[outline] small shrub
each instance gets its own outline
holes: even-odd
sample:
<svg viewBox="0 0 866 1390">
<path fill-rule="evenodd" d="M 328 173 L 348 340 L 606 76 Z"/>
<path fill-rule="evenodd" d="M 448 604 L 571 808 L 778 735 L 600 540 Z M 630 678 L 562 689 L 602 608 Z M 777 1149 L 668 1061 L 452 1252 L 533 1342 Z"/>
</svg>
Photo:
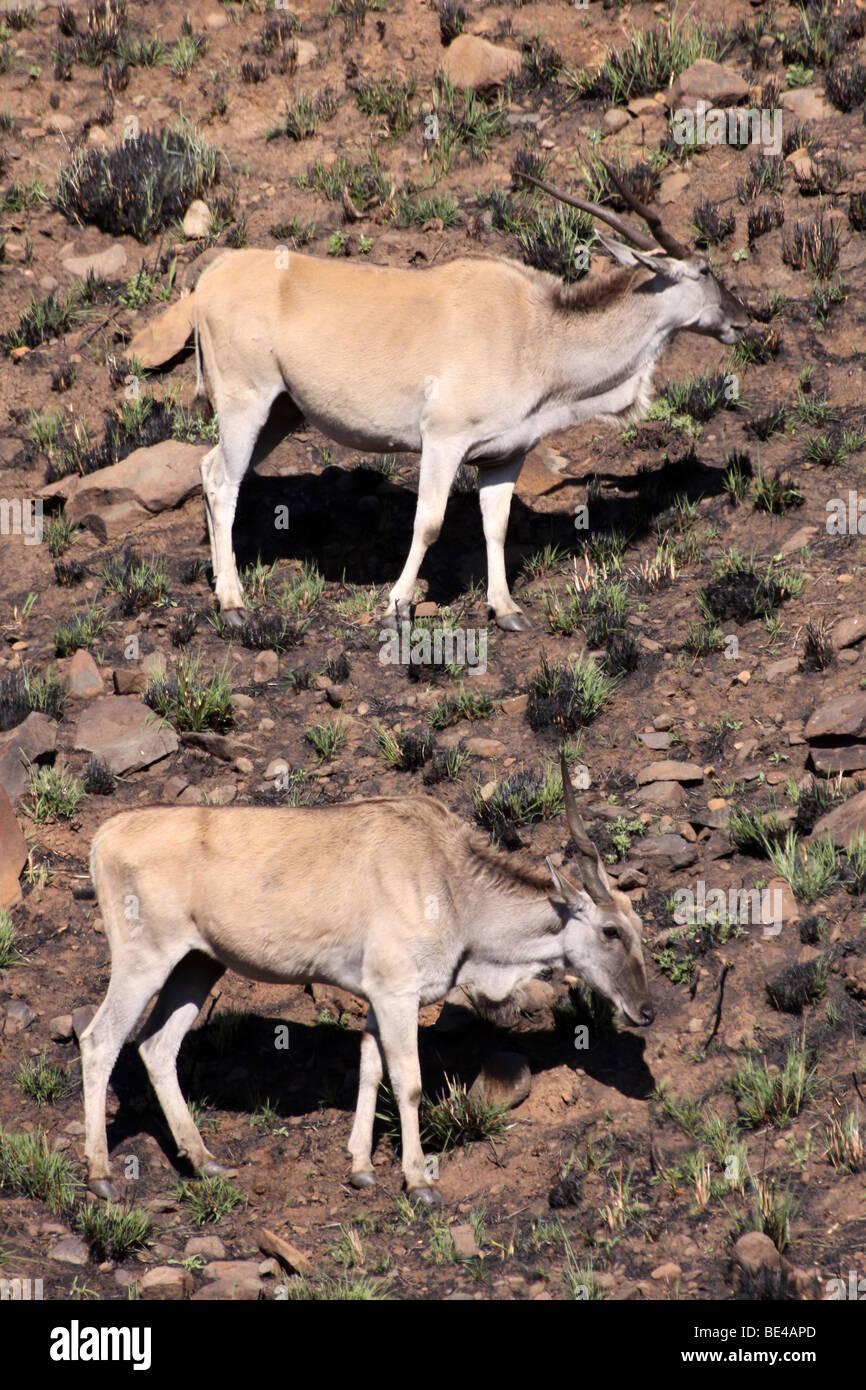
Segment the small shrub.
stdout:
<svg viewBox="0 0 866 1390">
<path fill-rule="evenodd" d="M 456 1147 L 493 1138 L 508 1129 L 505 1119 L 509 1106 L 492 1102 L 482 1096 L 471 1097 L 466 1087 L 455 1080 L 448 1080 L 447 1089 L 439 1094 L 434 1101 L 422 1094 L 419 1113 L 422 1144 L 438 1153 L 445 1153 Z"/>
<path fill-rule="evenodd" d="M 739 201 L 744 204 L 763 194 L 781 195 L 783 188 L 784 162 L 781 155 L 766 155 L 761 152 L 750 160 L 748 172 L 737 186 L 737 196 Z"/>
<path fill-rule="evenodd" d="M 698 247 L 707 248 L 712 245 L 718 245 L 735 231 L 735 219 L 733 213 L 721 214 L 718 204 L 703 198 L 700 203 L 693 208 L 693 222 L 695 230 L 695 243 Z"/>
<path fill-rule="evenodd" d="M 747 235 L 749 244 L 774 229 L 783 225 L 785 218 L 784 206 L 781 200 L 770 202 L 763 202 L 757 207 L 749 210 L 747 220 Z"/>
<path fill-rule="evenodd" d="M 214 1224 L 229 1214 L 244 1201 L 243 1193 L 237 1188 L 223 1178 L 218 1177 L 204 1177 L 196 1181 L 178 1183 L 174 1190 L 175 1197 L 189 1208 L 191 1220 L 197 1225 Z"/>
<path fill-rule="evenodd" d="M 0 732 L 13 728 L 24 721 L 29 713 L 36 711 L 45 713 L 58 721 L 62 716 L 64 697 L 62 685 L 49 666 L 44 677 L 36 677 L 26 666 L 0 678 Z"/>
<path fill-rule="evenodd" d="M 327 89 L 311 96 L 299 95 L 293 104 L 287 104 L 284 115 L 278 123 L 268 131 L 268 139 L 285 136 L 297 142 L 309 138 L 317 133 L 320 123 L 332 120 L 336 113 L 338 106 L 337 99 L 331 91 Z"/>
<path fill-rule="evenodd" d="M 200 657 L 192 659 L 183 654 L 178 658 L 174 677 L 156 677 L 146 689 L 143 695 L 144 702 L 159 715 L 173 723 L 179 731 L 194 731 L 211 729 L 221 733 L 232 725 L 231 686 L 225 670 L 216 672 L 206 681 L 199 676 Z"/>
<path fill-rule="evenodd" d="M 515 832 L 517 828 L 551 818 L 561 813 L 563 802 L 561 775 L 551 764 L 539 775 L 522 770 L 495 784 L 493 790 L 485 797 L 478 786 L 472 791 L 476 819 L 495 839 L 510 848 L 516 847 L 520 842 Z"/>
<path fill-rule="evenodd" d="M 164 602 L 169 591 L 164 559 L 143 560 L 127 549 L 121 561 L 114 557 L 106 561 L 103 566 L 102 577 L 105 593 L 117 594 L 121 612 L 126 616 L 130 616 L 152 605 Z"/>
<path fill-rule="evenodd" d="M 94 1260 L 121 1262 L 135 1252 L 143 1248 L 151 1231 L 151 1218 L 147 1212 L 139 1208 L 129 1209 L 110 1203 L 100 1207 L 89 1202 L 78 1211 L 76 1219 L 76 1230 L 89 1243 Z"/>
<path fill-rule="evenodd" d="M 859 1109 L 848 1113 L 841 1120 L 836 1116 L 828 1116 L 823 1129 L 824 1152 L 827 1159 L 834 1167 L 850 1172 L 859 1172 L 866 1168 L 866 1141 L 861 1127 Z"/>
<path fill-rule="evenodd" d="M 608 705 L 617 686 L 617 681 L 602 670 L 595 662 L 581 654 L 578 658 L 567 664 L 550 662 L 545 654 L 538 670 L 531 679 L 527 715 L 530 727 L 537 731 L 552 726 L 569 734 L 592 722 Z"/>
<path fill-rule="evenodd" d="M 57 768 L 46 766 L 31 771 L 28 784 L 29 804 L 25 803 L 25 810 L 35 822 L 42 823 L 71 819 L 87 794 L 82 781 L 74 776 L 66 767 Z"/>
<path fill-rule="evenodd" d="M 756 474 L 752 483 L 752 504 L 755 510 L 780 515 L 790 509 L 802 506 L 805 500 L 803 493 L 789 476 L 783 474 L 777 468 L 772 475 L 767 475 L 759 470 Z"/>
<path fill-rule="evenodd" d="M 808 221 L 797 221 L 790 235 L 783 238 L 782 261 L 796 269 L 811 268 L 820 280 L 828 280 L 837 268 L 840 254 L 839 221 L 826 222 L 822 211 L 818 216 Z"/>
<path fill-rule="evenodd" d="M 396 771 L 415 771 L 422 767 L 432 757 L 433 749 L 430 737 L 417 735 L 410 732 L 402 732 L 395 735 L 380 726 L 376 730 L 378 748 L 386 763 Z"/>
<path fill-rule="evenodd" d="M 822 958 L 790 966 L 766 984 L 767 996 L 772 1007 L 782 1012 L 793 1014 L 801 1013 L 804 1005 L 814 1003 L 825 996 L 827 988 L 827 964 Z"/>
<path fill-rule="evenodd" d="M 592 218 L 587 214 L 566 206 L 557 205 L 550 213 L 536 213 L 532 222 L 519 228 L 518 239 L 526 262 L 535 268 L 552 273 L 569 283 L 577 282 L 587 273 L 590 261 L 589 248 L 594 236 Z"/>
<path fill-rule="evenodd" d="M 828 98 L 834 107 L 843 112 L 848 112 L 863 104 L 866 99 L 866 65 L 857 64 L 850 67 L 833 65 L 825 74 L 825 90 Z"/>
<path fill-rule="evenodd" d="M 428 721 L 433 728 L 443 729 L 463 719 L 472 721 L 486 718 L 495 713 L 498 707 L 495 701 L 483 691 L 466 691 L 462 683 L 457 693 L 436 701 L 431 707 L 428 713 Z"/>
<path fill-rule="evenodd" d="M 0 970 L 6 969 L 10 965 L 20 959 L 16 946 L 18 933 L 8 909 L 0 909 Z"/>
<path fill-rule="evenodd" d="M 463 30 L 467 17 L 466 12 L 458 0 L 440 0 L 438 12 L 439 12 L 440 40 L 443 46 L 448 46 Z"/>
<path fill-rule="evenodd" d="M 79 150 L 60 171 L 55 197 L 56 206 L 70 221 L 93 224 L 113 236 L 130 234 L 143 243 L 183 216 L 193 199 L 202 197 L 218 178 L 218 156 L 189 125 L 176 130 L 146 131 L 108 150 L 97 147 Z"/>
<path fill-rule="evenodd" d="M 11 1134 L 0 1129 L 0 1187 L 29 1198 L 42 1201 L 57 1215 L 67 1214 L 72 1209 L 80 1183 L 75 1177 L 69 1160 L 61 1153 L 49 1149 L 47 1135 L 43 1132 Z"/>
<path fill-rule="evenodd" d="M 117 780 L 104 760 L 93 754 L 88 761 L 83 782 L 85 790 L 88 795 L 108 796 L 113 794 L 117 785 Z"/>
<path fill-rule="evenodd" d="M 88 603 L 83 612 L 74 614 L 72 618 L 60 625 L 55 631 L 54 640 L 56 652 L 59 657 L 65 657 L 80 649 L 89 649 L 106 628 L 107 622 L 106 616 L 96 608 L 95 604 Z"/>
<path fill-rule="evenodd" d="M 753 1053 L 748 1055 L 732 1078 L 731 1087 L 740 1110 L 742 1125 L 747 1128 L 757 1128 L 765 1124 L 774 1124 L 783 1127 L 799 1114 L 803 1107 L 811 1098 L 815 1090 L 817 1069 L 803 1045 L 791 1042 L 781 1070 L 770 1072 L 765 1058 L 759 1062 Z"/>
<path fill-rule="evenodd" d="M 356 92 L 358 106 L 364 115 L 385 117 L 389 134 L 394 137 L 404 135 L 410 128 L 414 120 L 412 101 L 416 93 L 417 85 L 414 79 L 404 84 L 391 75 L 384 79 L 376 79 L 361 83 Z"/>
<path fill-rule="evenodd" d="M 305 730 L 304 737 L 314 748 L 320 762 L 332 761 L 345 743 L 348 735 L 347 727 L 344 721 L 338 719 L 329 723 L 309 727 Z"/>
<path fill-rule="evenodd" d="M 67 1070 L 50 1065 L 44 1052 L 36 1058 L 29 1059 L 20 1065 L 15 1075 L 15 1082 L 22 1092 L 39 1105 L 54 1104 L 68 1096 L 75 1087 Z"/>
</svg>

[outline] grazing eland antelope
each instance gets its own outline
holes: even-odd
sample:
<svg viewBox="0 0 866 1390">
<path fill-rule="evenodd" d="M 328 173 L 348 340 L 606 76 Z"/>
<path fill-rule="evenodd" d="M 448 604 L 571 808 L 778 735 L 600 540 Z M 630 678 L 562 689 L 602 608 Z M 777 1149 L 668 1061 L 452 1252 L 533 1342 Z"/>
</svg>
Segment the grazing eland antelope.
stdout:
<svg viewBox="0 0 866 1390">
<path fill-rule="evenodd" d="M 609 170 L 626 203 L 647 222 L 653 236 L 638 231 L 610 210 L 563 193 L 525 174 L 529 182 L 615 228 L 630 244 L 598 236 L 620 267 L 598 279 L 567 287 L 556 277 L 512 260 L 461 258 L 424 271 L 363 265 L 302 255 L 250 249 L 231 253 L 208 266 L 197 284 L 194 304 L 198 399 L 209 391 L 220 422 L 220 442 L 201 463 L 217 603 L 226 621 L 239 626 L 244 605 L 231 539 L 238 490 L 272 403 L 285 392 L 303 419 L 337 442 L 361 450 L 421 453 L 419 488 L 411 547 L 402 572 L 390 592 L 384 622 L 406 619 L 425 552 L 439 535 L 452 482 L 461 463 L 477 464 L 488 568 L 488 603 L 501 629 L 527 631 L 529 622 L 509 592 L 503 553 L 511 500 L 525 455 L 546 435 L 592 417 L 623 425 L 645 413 L 655 361 L 674 333 L 686 329 L 732 345 L 749 322 L 745 308 L 713 274 L 708 260 L 679 243 Z"/>
<path fill-rule="evenodd" d="M 454 985 L 501 1002 L 521 984 L 553 966 L 576 972 L 637 1027 L 654 1020 L 641 941 L 641 923 L 626 895 L 611 887 L 600 856 L 585 830 L 563 760 L 566 821 L 577 851 L 581 884 L 547 864 L 552 878 L 502 861 L 459 817 L 428 797 L 377 798 L 316 808 L 152 808 L 119 814 L 98 830 L 92 846 L 91 871 L 113 960 L 107 996 L 81 1038 L 89 1188 L 99 1197 L 115 1197 L 108 1160 L 105 1107 L 107 1085 L 119 1051 L 153 996 L 159 996 L 139 1039 L 139 1050 L 180 1153 L 204 1176 L 225 1171 L 206 1147 L 180 1090 L 176 1068 L 177 1050 L 213 986 L 227 968 L 261 981 L 333 984 L 366 998 L 370 1005 L 362 1038 L 358 1099 L 349 1144 L 352 1183 L 358 1188 L 373 1186 L 372 1144 L 377 1090 L 386 1066 L 400 1111 L 404 1178 L 410 1195 L 428 1203 L 439 1198 L 425 1171 L 418 1117 L 421 1083 L 417 1039 L 419 1005 L 440 1000 Z"/>
</svg>

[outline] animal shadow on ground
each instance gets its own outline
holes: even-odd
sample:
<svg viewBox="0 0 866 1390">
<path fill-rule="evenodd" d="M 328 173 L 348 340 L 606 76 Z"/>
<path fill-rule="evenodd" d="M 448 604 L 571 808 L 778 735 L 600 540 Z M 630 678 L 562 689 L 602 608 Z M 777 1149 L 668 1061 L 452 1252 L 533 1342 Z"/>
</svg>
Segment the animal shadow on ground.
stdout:
<svg viewBox="0 0 866 1390">
<path fill-rule="evenodd" d="M 328 465 L 321 473 L 259 474 L 254 470 L 285 434 L 286 416 L 272 413 L 241 486 L 233 531 L 235 553 L 240 568 L 260 558 L 267 564 L 285 557 L 313 561 L 326 581 L 380 586 L 393 584 L 408 554 L 417 501 L 418 456 L 398 456 L 399 474 L 391 478 L 368 462 L 350 466 Z M 723 470 L 705 466 L 691 447 L 680 456 L 638 466 L 632 474 L 594 474 L 599 483 L 611 483 L 633 498 L 600 497 L 590 505 L 590 532 L 575 530 L 574 507 L 583 497 L 587 478 L 564 477 L 548 496 L 563 495 L 563 510 L 538 512 L 516 495 L 511 506 L 507 552 L 510 584 L 518 575 L 524 554 L 550 543 L 570 551 L 593 534 L 616 530 L 635 543 L 645 539 L 677 498 L 721 495 Z M 429 581 L 429 597 L 444 606 L 458 598 L 472 580 L 486 574 L 485 545 L 475 484 L 468 490 L 453 488 L 439 539 L 429 550 L 420 574 Z M 280 508 L 287 509 L 288 524 L 274 524 Z"/>
<path fill-rule="evenodd" d="M 360 1033 L 335 1021 L 310 1025 L 228 1010 L 186 1035 L 177 1064 L 181 1087 L 207 1143 L 223 1163 L 231 1162 L 231 1144 L 220 1137 L 218 1123 L 210 1112 L 219 1110 L 254 1116 L 267 1111 L 268 1123 L 275 1127 L 332 1108 L 354 1113 L 357 1092 Z M 518 1051 L 527 1058 L 533 1075 L 561 1065 L 580 1066 L 586 1075 L 630 1098 L 647 1098 L 655 1083 L 644 1058 L 645 1040 L 633 1033 L 601 1028 L 593 1031 L 593 1047 L 576 1052 L 573 1037 L 549 1031 L 504 1031 L 480 1020 L 455 1039 L 423 1027 L 418 1033 L 424 1091 L 434 1101 L 453 1082 L 471 1085 L 485 1058 L 495 1051 Z M 154 1138 L 182 1176 L 192 1176 L 192 1169 L 178 1154 L 133 1039 L 124 1045 L 113 1074 L 112 1087 L 120 1104 L 108 1128 L 109 1150 L 117 1167 L 125 1143 L 146 1134 Z M 287 1025 L 288 1048 L 275 1047 L 275 1040 Z M 383 1123 L 377 1119 L 377 1137 L 382 1135 Z"/>
</svg>

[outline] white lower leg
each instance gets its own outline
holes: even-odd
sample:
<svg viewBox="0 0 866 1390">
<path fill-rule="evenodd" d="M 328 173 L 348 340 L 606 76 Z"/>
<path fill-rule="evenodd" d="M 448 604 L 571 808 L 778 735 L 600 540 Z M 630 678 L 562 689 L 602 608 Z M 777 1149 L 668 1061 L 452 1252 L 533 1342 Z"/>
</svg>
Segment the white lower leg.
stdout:
<svg viewBox="0 0 866 1390">
<path fill-rule="evenodd" d="M 462 447 L 434 445 L 424 443 L 419 476 L 419 489 L 411 548 L 402 572 L 390 593 L 387 616 L 406 617 L 414 596 L 414 591 L 420 569 L 427 551 L 439 536 L 446 508 L 449 491 L 462 455 Z"/>
<path fill-rule="evenodd" d="M 362 1037 L 358 1096 L 354 1121 L 348 1145 L 352 1160 L 352 1175 L 368 1175 L 372 1173 L 372 1147 L 376 1102 L 383 1071 L 380 1047 L 375 1028 L 375 1017 L 368 1016 L 366 1029 Z"/>
<path fill-rule="evenodd" d="M 498 620 L 510 614 L 520 614 L 521 610 L 512 597 L 507 582 L 504 547 L 514 487 L 523 462 L 522 458 L 516 461 L 494 469 L 482 470 L 480 475 L 479 494 L 487 552 L 488 576 L 488 603 Z"/>
</svg>

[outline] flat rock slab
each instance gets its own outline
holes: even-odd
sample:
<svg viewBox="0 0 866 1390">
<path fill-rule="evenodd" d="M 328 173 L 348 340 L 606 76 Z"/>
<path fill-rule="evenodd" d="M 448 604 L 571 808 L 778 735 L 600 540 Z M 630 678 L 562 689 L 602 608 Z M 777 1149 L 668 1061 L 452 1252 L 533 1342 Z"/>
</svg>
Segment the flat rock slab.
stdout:
<svg viewBox="0 0 866 1390">
<path fill-rule="evenodd" d="M 63 496 L 66 500 L 65 513 L 70 520 L 91 530 L 101 538 L 113 538 L 133 528 L 149 516 L 178 506 L 201 491 L 200 463 L 208 447 L 174 440 L 166 440 L 154 446 L 136 450 L 118 463 L 83 477 L 69 476 L 40 490 L 41 497 Z"/>
<path fill-rule="evenodd" d="M 205 1279 L 223 1282 L 230 1282 L 246 1280 L 258 1280 L 260 1276 L 259 1272 L 260 1260 L 238 1260 L 224 1259 L 207 1263 L 202 1270 L 202 1275 Z"/>
<path fill-rule="evenodd" d="M 268 1228 L 263 1227 L 256 1230 L 254 1237 L 261 1251 L 278 1259 L 282 1265 L 290 1271 L 303 1275 L 309 1275 L 313 1269 L 313 1263 L 309 1256 L 299 1250 L 283 1237 Z"/>
<path fill-rule="evenodd" d="M 811 749 L 810 758 L 813 769 L 821 775 L 829 777 L 841 773 L 845 775 L 866 770 L 866 742 L 833 747 L 827 746 L 816 746 Z"/>
<path fill-rule="evenodd" d="M 698 59 L 676 78 L 665 98 L 668 108 L 694 107 L 699 99 L 703 99 L 713 107 L 735 106 L 749 95 L 749 86 L 736 69 L 722 65 L 708 59 Z"/>
<path fill-rule="evenodd" d="M 663 751 L 669 748 L 672 742 L 670 734 L 662 731 L 655 731 L 651 732 L 644 732 L 637 735 L 639 741 L 652 751 Z"/>
<path fill-rule="evenodd" d="M 140 701 L 130 696 L 110 696 L 95 700 L 81 716 L 76 729 L 75 748 L 92 752 L 102 759 L 113 774 L 117 775 L 145 768 L 176 751 L 178 747 L 177 734 Z"/>
<path fill-rule="evenodd" d="M 799 658 L 795 656 L 780 659 L 767 665 L 765 669 L 765 679 L 769 683 L 796 672 L 799 667 Z"/>
<path fill-rule="evenodd" d="M 456 37 L 444 52 L 441 63 L 441 70 L 456 88 L 482 89 L 501 86 L 510 76 L 517 76 L 523 69 L 523 58 L 518 50 L 493 44 L 484 38 L 472 35 L 461 34 Z"/>
<path fill-rule="evenodd" d="M 0 909 L 7 909 L 17 904 L 22 899 L 19 876 L 27 860 L 27 848 L 23 833 L 14 813 L 10 800 L 5 790 L 0 786 Z"/>
<path fill-rule="evenodd" d="M 782 92 L 779 96 L 778 103 L 783 110 L 791 112 L 796 119 L 801 122 L 827 119 L 835 114 L 833 109 L 826 100 L 823 89 L 812 87 L 803 87 Z"/>
<path fill-rule="evenodd" d="M 26 789 L 30 775 L 28 765 L 55 751 L 57 723 L 43 713 L 33 711 L 20 725 L 0 735 L 0 784 L 13 803 Z"/>
<path fill-rule="evenodd" d="M 468 1223 L 450 1226 L 450 1233 L 456 1259 L 469 1259 L 480 1256 L 481 1252 L 478 1246 L 473 1226 Z"/>
<path fill-rule="evenodd" d="M 662 782 L 695 783 L 704 781 L 703 769 L 695 763 L 678 761 L 671 759 L 655 762 L 640 770 L 637 776 L 637 786 L 643 786 L 651 783 Z"/>
<path fill-rule="evenodd" d="M 235 1301 L 258 1301 L 269 1285 L 256 1276 L 255 1278 L 232 1278 L 210 1282 L 196 1292 L 189 1301 L 215 1301 L 220 1302 Z"/>
<path fill-rule="evenodd" d="M 813 713 L 805 727 L 805 737 L 810 742 L 820 739 L 835 739 L 842 740 L 866 737 L 866 691 L 858 691 L 839 696 L 819 706 Z"/>
<path fill-rule="evenodd" d="M 210 731 L 187 731 L 180 736 L 183 745 L 197 748 L 227 762 L 233 762 L 236 758 L 245 754 L 257 755 L 259 750 L 256 746 L 233 735 L 223 735 Z M 278 775 L 266 771 L 266 777 Z"/>
<path fill-rule="evenodd" d="M 58 1241 L 51 1249 L 49 1253 L 50 1258 L 57 1261 L 82 1267 L 88 1263 L 90 1256 L 89 1247 L 85 1241 L 75 1235 L 70 1235 Z"/>
<path fill-rule="evenodd" d="M 858 832 L 866 832 L 866 789 L 851 797 L 822 816 L 814 826 L 810 837 L 812 841 L 820 840 L 828 836 L 839 846 L 847 848 L 852 837 Z"/>
<path fill-rule="evenodd" d="M 27 1031 L 37 1018 L 36 1012 L 24 999 L 14 999 L 7 1005 L 4 1029 L 5 1034 L 10 1035 Z"/>
<path fill-rule="evenodd" d="M 835 625 L 832 631 L 832 639 L 834 647 L 839 650 L 854 646 L 866 638 L 866 614 L 860 614 L 843 620 Z"/>
<path fill-rule="evenodd" d="M 650 783 L 643 787 L 637 792 L 636 799 L 641 805 L 651 805 L 664 809 L 675 810 L 679 808 L 686 799 L 686 794 L 682 786 L 677 782 L 664 781 Z"/>
<path fill-rule="evenodd" d="M 99 252 L 70 257 L 63 260 L 63 267 L 69 274 L 84 279 L 91 271 L 96 275 L 108 277 L 122 270 L 127 263 L 127 253 L 119 242 Z"/>
<path fill-rule="evenodd" d="M 138 1285 L 140 1297 L 144 1300 L 170 1300 L 179 1301 L 189 1298 L 193 1287 L 193 1279 L 189 1271 L 179 1267 L 159 1266 L 146 1271 Z"/>
<path fill-rule="evenodd" d="M 697 847 L 675 833 L 648 835 L 632 846 L 632 859 L 638 864 L 646 864 L 670 867 L 679 869 L 687 867 L 696 861 L 698 854 Z"/>
</svg>

